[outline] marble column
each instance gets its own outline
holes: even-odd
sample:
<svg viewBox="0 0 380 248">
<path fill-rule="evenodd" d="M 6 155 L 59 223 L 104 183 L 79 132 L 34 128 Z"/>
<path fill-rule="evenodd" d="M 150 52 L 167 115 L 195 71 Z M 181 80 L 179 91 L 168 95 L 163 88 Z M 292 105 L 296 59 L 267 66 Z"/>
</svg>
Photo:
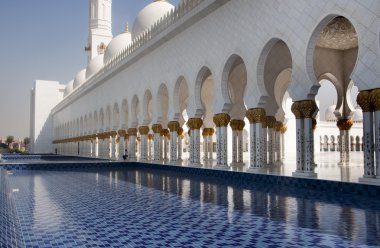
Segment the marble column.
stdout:
<svg viewBox="0 0 380 248">
<path fill-rule="evenodd" d="M 353 124 L 353 123 L 352 119 L 340 119 L 339 121 L 338 119 L 337 125 L 340 131 L 340 156 L 340 163 L 344 163 L 349 162 L 349 131 L 351 128 Z"/>
<path fill-rule="evenodd" d="M 373 112 L 374 110 L 370 96 L 372 92 L 368 91 L 361 91 L 357 97 L 357 102 L 362 109 L 363 113 L 363 135 L 364 157 L 364 173 L 363 178 L 376 178 L 375 170 L 374 149 L 374 138 L 373 131 L 374 127 L 373 118 Z"/>
<path fill-rule="evenodd" d="M 183 128 L 181 127 L 179 127 L 177 131 L 178 146 L 177 150 L 178 148 L 178 161 L 182 161 L 182 144 L 184 136 L 183 133 Z"/>
<path fill-rule="evenodd" d="M 177 162 L 178 158 L 178 132 L 179 126 L 180 126 L 178 121 L 172 121 L 168 123 L 168 127 L 170 131 L 170 161 L 173 163 Z"/>
<path fill-rule="evenodd" d="M 268 164 L 272 165 L 274 163 L 275 159 L 276 146 L 275 137 L 275 132 L 276 118 L 273 116 L 267 116 L 267 122 L 268 144 Z"/>
<path fill-rule="evenodd" d="M 266 120 L 266 114 L 265 109 L 261 108 L 252 108 L 246 111 L 246 116 L 250 122 L 250 153 L 251 151 L 250 158 L 250 170 L 259 172 L 262 171 L 265 165 L 264 160 L 264 153 L 266 144 L 263 139 L 263 133 Z"/>
<path fill-rule="evenodd" d="M 373 89 L 370 95 L 371 97 L 371 102 L 373 107 L 374 113 L 374 131 L 375 129 L 374 137 L 375 145 L 374 143 L 375 161 L 375 170 L 376 178 L 380 180 L 380 89 Z"/>
<path fill-rule="evenodd" d="M 97 135 L 95 138 L 95 142 L 94 146 L 95 144 L 94 151 L 94 155 L 97 159 L 99 156 L 99 139 Z"/>
<path fill-rule="evenodd" d="M 217 130 L 217 166 L 223 168 L 227 168 L 228 166 L 228 152 L 227 131 L 227 127 L 231 119 L 229 115 L 226 113 L 220 113 L 214 115 L 213 120 L 216 126 Z"/>
<path fill-rule="evenodd" d="M 213 136 L 215 132 L 213 128 L 209 128 L 208 133 L 209 134 L 208 139 L 208 154 L 209 152 L 208 158 L 211 160 L 213 160 Z"/>
<path fill-rule="evenodd" d="M 163 129 L 161 133 L 161 137 L 163 144 L 163 158 L 164 160 L 168 160 L 169 159 L 168 155 L 169 149 L 169 145 L 170 133 L 168 129 Z"/>
<path fill-rule="evenodd" d="M 148 134 L 148 160 L 152 160 L 152 143 L 154 136 L 153 134 Z"/>
<path fill-rule="evenodd" d="M 312 128 L 313 124 L 313 116 L 317 109 L 315 102 L 310 100 L 306 100 L 304 101 L 294 102 L 292 106 L 292 111 L 296 118 L 296 142 L 297 144 L 296 149 L 297 167 L 296 172 L 293 172 L 293 176 L 310 177 L 315 177 L 318 175 L 314 171 L 314 155 L 313 132 Z"/>
<path fill-rule="evenodd" d="M 203 159 L 206 160 L 208 159 L 208 129 L 206 128 L 204 128 L 202 132 L 203 142 Z"/>
<path fill-rule="evenodd" d="M 136 154 L 136 144 L 137 132 L 137 128 L 130 128 L 128 129 L 129 141 L 128 147 L 129 157 L 128 155 L 130 161 L 131 159 L 132 161 L 137 159 Z"/>
<path fill-rule="evenodd" d="M 243 138 L 242 136 L 245 123 L 243 120 L 232 120 L 231 119 L 230 124 L 232 131 L 232 149 L 232 161 L 231 165 L 238 165 L 243 164 Z"/>
<path fill-rule="evenodd" d="M 154 160 L 157 161 L 161 160 L 161 137 L 160 137 L 162 129 L 162 125 L 160 124 L 155 124 L 151 126 L 154 133 Z"/>
<path fill-rule="evenodd" d="M 200 128 L 202 127 L 203 123 L 202 119 L 198 118 L 190 118 L 187 123 L 188 126 L 190 130 L 190 139 L 192 146 L 191 145 L 190 158 L 190 162 L 194 165 L 200 165 L 200 138 Z"/>
<path fill-rule="evenodd" d="M 148 159 L 148 139 L 149 127 L 147 126 L 140 126 L 139 128 L 140 138 L 141 136 L 140 147 L 140 160 L 143 161 L 147 161 Z"/>
</svg>

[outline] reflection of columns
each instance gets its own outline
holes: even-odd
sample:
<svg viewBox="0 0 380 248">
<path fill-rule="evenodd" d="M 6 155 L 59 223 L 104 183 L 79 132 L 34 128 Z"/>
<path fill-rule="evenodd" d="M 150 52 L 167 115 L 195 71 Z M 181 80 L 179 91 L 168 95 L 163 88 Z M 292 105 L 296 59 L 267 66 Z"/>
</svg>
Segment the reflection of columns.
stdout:
<svg viewBox="0 0 380 248">
<path fill-rule="evenodd" d="M 371 102 L 373 106 L 374 110 L 374 120 L 375 138 L 375 144 L 374 151 L 375 149 L 376 167 L 376 176 L 379 180 L 380 178 L 380 89 L 376 89 L 371 91 Z"/>
<path fill-rule="evenodd" d="M 172 121 L 168 123 L 168 127 L 170 131 L 170 161 L 172 162 L 176 162 L 178 159 L 178 152 L 177 154 L 178 147 L 178 143 L 177 145 L 178 140 L 177 135 L 178 137 L 179 123 L 178 121 Z"/>
<path fill-rule="evenodd" d="M 183 128 L 181 127 L 179 127 L 177 132 L 178 146 L 178 160 L 181 161 L 182 161 L 182 141 L 184 136 L 183 135 Z"/>
<path fill-rule="evenodd" d="M 242 120 L 232 120 L 231 119 L 230 124 L 232 131 L 232 141 L 233 145 L 232 154 L 232 164 L 239 164 L 243 163 L 243 138 L 242 133 L 243 135 L 243 129 L 246 123 Z"/>
<path fill-rule="evenodd" d="M 263 139 L 264 127 L 266 120 L 266 116 L 265 109 L 261 108 L 252 108 L 246 111 L 246 116 L 250 122 L 250 168 L 256 170 L 260 170 L 265 165 L 264 160 L 264 148 L 266 144 Z"/>
<path fill-rule="evenodd" d="M 129 128 L 128 130 L 129 140 L 128 149 L 129 155 L 129 159 L 131 160 L 135 160 L 136 158 L 136 145 L 137 129 L 135 128 Z"/>
<path fill-rule="evenodd" d="M 161 147 L 160 143 L 161 139 L 160 136 L 162 129 L 162 128 L 161 124 L 155 124 L 151 126 L 154 133 L 154 159 L 155 161 L 159 161 L 161 158 Z"/>
<path fill-rule="evenodd" d="M 148 160 L 152 160 L 152 141 L 154 136 L 152 135 L 154 134 L 148 134 Z"/>
<path fill-rule="evenodd" d="M 339 146 L 340 154 L 340 162 L 342 163 L 349 162 L 349 131 L 353 124 L 352 119 L 340 119 L 339 121 L 338 119 L 337 125 L 340 131 L 340 142 Z"/>
<path fill-rule="evenodd" d="M 273 164 L 273 163 L 275 160 L 275 152 L 276 148 L 275 135 L 275 131 L 274 129 L 276 124 L 276 120 L 275 117 L 271 116 L 267 116 L 267 120 L 268 144 L 268 164 Z"/>
<path fill-rule="evenodd" d="M 190 162 L 194 164 L 200 164 L 200 129 L 203 124 L 203 123 L 202 119 L 198 118 L 190 118 L 187 123 L 187 124 L 190 129 L 190 139 L 192 146 L 191 144 L 190 153 Z"/>
<path fill-rule="evenodd" d="M 370 95 L 370 91 L 361 91 L 357 97 L 357 102 L 362 109 L 363 113 L 363 135 L 364 157 L 364 173 L 363 178 L 371 178 L 375 177 L 374 158 L 374 144 L 373 139 L 374 141 L 373 128 L 373 106 L 371 102 Z"/>
<path fill-rule="evenodd" d="M 217 138 L 217 166 L 223 167 L 227 167 L 228 165 L 228 151 L 227 146 L 228 148 L 227 135 L 227 127 L 231 119 L 229 115 L 226 113 L 222 113 L 214 115 L 213 120 L 216 126 Z"/>
<path fill-rule="evenodd" d="M 294 102 L 291 109 L 294 114 L 296 118 L 296 141 L 297 145 L 296 149 L 297 155 L 297 170 L 292 175 L 299 176 L 311 176 L 315 177 L 314 168 L 313 129 L 312 131 L 313 121 L 313 115 L 317 109 L 315 102 L 310 100 L 306 100 L 304 101 Z"/>
<path fill-rule="evenodd" d="M 140 138 L 141 136 L 140 149 L 140 158 L 143 162 L 144 161 L 148 160 L 148 138 L 147 136 L 149 132 L 149 127 L 147 126 L 140 126 L 139 128 Z"/>
</svg>

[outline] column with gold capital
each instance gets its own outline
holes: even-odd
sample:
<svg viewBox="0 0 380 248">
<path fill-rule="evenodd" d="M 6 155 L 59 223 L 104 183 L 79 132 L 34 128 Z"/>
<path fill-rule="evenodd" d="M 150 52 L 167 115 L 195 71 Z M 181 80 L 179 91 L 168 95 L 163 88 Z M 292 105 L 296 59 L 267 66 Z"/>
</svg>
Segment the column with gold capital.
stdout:
<svg viewBox="0 0 380 248">
<path fill-rule="evenodd" d="M 170 131 L 170 161 L 173 162 L 177 162 L 178 158 L 178 154 L 177 152 L 178 146 L 177 142 L 178 140 L 177 135 L 178 137 L 179 123 L 178 121 L 172 121 L 168 123 L 168 127 Z"/>
<path fill-rule="evenodd" d="M 203 123 L 202 119 L 198 118 L 190 118 L 187 123 L 187 124 L 190 129 L 190 140 L 192 140 L 192 145 L 190 153 L 190 162 L 195 165 L 200 165 L 200 128 L 202 127 Z"/>
<path fill-rule="evenodd" d="M 209 153 L 208 157 L 211 161 L 213 158 L 213 136 L 215 132 L 213 128 L 209 128 L 208 133 L 208 153 Z"/>
<path fill-rule="evenodd" d="M 220 113 L 214 115 L 213 120 L 216 126 L 217 131 L 217 166 L 222 167 L 228 167 L 228 152 L 227 131 L 227 127 L 231 119 L 229 115 L 226 113 Z"/>
<path fill-rule="evenodd" d="M 163 129 L 161 133 L 161 137 L 163 142 L 163 156 L 164 154 L 163 158 L 164 160 L 168 160 L 168 154 L 169 150 L 168 152 L 169 145 L 170 133 L 168 129 Z"/>
<path fill-rule="evenodd" d="M 160 136 L 162 129 L 162 125 L 160 124 L 155 124 L 151 126 L 154 133 L 154 159 L 155 161 L 159 161 L 161 158 L 161 146 L 160 142 L 161 140 Z"/>
<path fill-rule="evenodd" d="M 129 160 L 136 160 L 136 145 L 137 129 L 135 128 L 129 128 L 128 131 L 129 138 L 128 151 L 129 155 L 128 156 Z"/>
<path fill-rule="evenodd" d="M 317 110 L 317 106 L 315 102 L 310 100 L 306 100 L 301 102 L 301 109 L 303 117 L 304 127 L 304 151 L 305 171 L 311 175 L 308 176 L 314 176 L 314 170 L 315 166 L 314 161 L 314 142 L 313 121 L 313 116 L 314 114 Z"/>
<path fill-rule="evenodd" d="M 267 124 L 268 130 L 267 128 L 268 138 L 268 143 L 267 141 L 268 147 L 268 164 L 273 164 L 273 163 L 275 160 L 275 130 L 276 118 L 273 116 L 267 116 Z"/>
<path fill-rule="evenodd" d="M 340 149 L 340 163 L 344 163 L 349 162 L 349 131 L 351 128 L 353 124 L 353 123 L 352 119 L 340 119 L 339 121 L 338 119 L 337 125 L 340 131 L 340 145 L 339 143 Z"/>
<path fill-rule="evenodd" d="M 301 102 L 294 102 L 291 107 L 291 110 L 295 116 L 296 120 L 296 172 L 302 172 L 304 169 L 304 137 L 303 114 L 301 108 Z"/>
<path fill-rule="evenodd" d="M 232 151 L 232 164 L 242 164 L 243 162 L 243 139 L 242 135 L 243 133 L 243 129 L 246 123 L 242 120 L 232 120 L 231 119 L 230 124 L 232 131 L 232 144 L 233 142 Z"/>
<path fill-rule="evenodd" d="M 94 145 L 94 154 L 97 159 L 99 156 L 99 140 L 98 135 L 96 135 Z"/>
<path fill-rule="evenodd" d="M 178 151 L 178 161 L 182 161 L 182 148 L 183 132 L 183 128 L 181 127 L 179 127 L 177 133 L 177 139 L 178 149 L 177 147 Z"/>
<path fill-rule="evenodd" d="M 140 159 L 143 161 L 147 161 L 148 159 L 148 139 L 149 127 L 147 126 L 140 126 L 139 128 L 140 138 L 141 136 L 140 149 Z"/>
<path fill-rule="evenodd" d="M 148 134 L 148 160 L 152 160 L 152 143 L 154 136 L 153 138 L 153 134 Z"/>
<path fill-rule="evenodd" d="M 266 113 L 264 108 L 251 108 L 246 111 L 246 116 L 250 123 L 250 170 L 261 171 L 264 165 L 265 165 L 264 160 L 264 156 L 266 156 L 264 148 L 266 144 L 263 138 L 265 122 L 266 122 Z"/>
<path fill-rule="evenodd" d="M 375 159 L 375 170 L 376 178 L 380 180 L 380 89 L 375 89 L 373 90 L 372 90 L 370 95 L 371 101 L 372 107 L 373 105 L 374 117 L 374 128 L 375 132 L 374 137 L 375 145 L 374 143 Z"/>
<path fill-rule="evenodd" d="M 204 128 L 202 132 L 203 142 L 203 159 L 206 160 L 208 159 L 208 145 L 207 147 L 208 141 L 208 128 Z"/>
</svg>

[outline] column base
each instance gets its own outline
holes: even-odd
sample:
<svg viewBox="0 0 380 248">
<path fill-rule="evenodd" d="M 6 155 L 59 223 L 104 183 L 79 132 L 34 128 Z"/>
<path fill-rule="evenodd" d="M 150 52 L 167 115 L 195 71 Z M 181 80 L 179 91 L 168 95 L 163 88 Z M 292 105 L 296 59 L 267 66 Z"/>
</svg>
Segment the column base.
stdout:
<svg viewBox="0 0 380 248">
<path fill-rule="evenodd" d="M 231 168 L 227 165 L 224 165 L 219 164 L 215 165 L 214 169 L 224 170 L 228 170 Z"/>
<path fill-rule="evenodd" d="M 231 165 L 229 166 L 242 167 L 246 164 L 243 162 L 233 162 L 229 164 Z"/>
<path fill-rule="evenodd" d="M 266 169 L 263 167 L 250 167 L 247 171 L 247 172 L 256 173 L 262 174 L 266 174 Z"/>
<path fill-rule="evenodd" d="M 189 165 L 187 166 L 192 167 L 202 167 L 202 164 L 200 163 L 189 163 Z"/>
<path fill-rule="evenodd" d="M 317 177 L 317 173 L 313 172 L 301 171 L 296 171 L 292 173 L 292 176 L 295 177 L 312 178 L 316 178 Z"/>
<path fill-rule="evenodd" d="M 170 160 L 172 161 L 169 161 L 168 165 L 180 165 L 180 164 L 179 160 L 174 160 L 176 161 Z"/>
<path fill-rule="evenodd" d="M 359 183 L 368 184 L 380 186 L 380 177 L 378 176 L 376 177 L 363 177 L 359 178 Z"/>
</svg>

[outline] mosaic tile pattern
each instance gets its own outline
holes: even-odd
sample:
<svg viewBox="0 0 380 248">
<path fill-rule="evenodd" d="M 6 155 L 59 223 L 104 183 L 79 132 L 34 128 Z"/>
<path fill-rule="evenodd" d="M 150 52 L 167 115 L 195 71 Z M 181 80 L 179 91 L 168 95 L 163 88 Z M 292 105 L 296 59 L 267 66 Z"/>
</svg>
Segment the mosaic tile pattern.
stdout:
<svg viewBox="0 0 380 248">
<path fill-rule="evenodd" d="M 193 168 L 186 168 L 180 172 L 148 168 L 157 165 L 130 164 L 129 168 L 102 168 L 53 171 L 44 170 L 20 171 L 13 171 L 13 175 L 8 175 L 10 189 L 19 189 L 12 193 L 20 223 L 21 231 L 27 247 L 94 247 L 229 247 L 359 247 L 380 246 L 380 199 L 317 191 L 257 182 L 253 184 L 242 183 L 237 173 L 232 179 L 224 177 L 204 176 L 186 173 Z"/>
</svg>

